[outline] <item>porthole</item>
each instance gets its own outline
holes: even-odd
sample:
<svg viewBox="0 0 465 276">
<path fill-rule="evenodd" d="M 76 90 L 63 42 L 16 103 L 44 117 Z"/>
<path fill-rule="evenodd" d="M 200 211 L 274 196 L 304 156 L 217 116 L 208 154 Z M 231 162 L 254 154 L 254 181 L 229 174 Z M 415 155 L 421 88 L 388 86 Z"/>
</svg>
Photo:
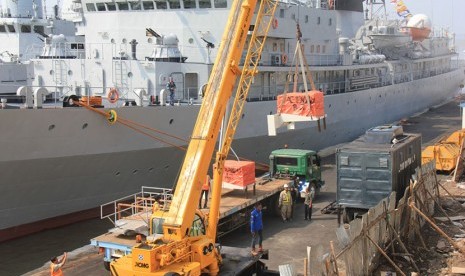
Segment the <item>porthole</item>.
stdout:
<svg viewBox="0 0 465 276">
<path fill-rule="evenodd" d="M 169 124 L 171 125 L 173 123 L 174 119 L 170 119 Z"/>
<path fill-rule="evenodd" d="M 55 125 L 53 124 L 51 125 L 49 125 L 48 130 L 50 131 L 54 129 L 55 127 Z"/>
<path fill-rule="evenodd" d="M 68 75 L 70 76 L 74 75 L 73 74 L 72 70 L 68 70 Z"/>
<path fill-rule="evenodd" d="M 88 127 L 88 123 L 85 123 L 82 125 L 82 129 L 84 129 Z"/>
<path fill-rule="evenodd" d="M 194 43 L 194 39 L 193 38 L 189 38 L 188 40 L 189 44 L 193 44 Z"/>
<path fill-rule="evenodd" d="M 55 73 L 53 72 L 55 71 L 51 70 L 49 71 L 50 75 L 53 75 Z"/>
<path fill-rule="evenodd" d="M 133 73 L 132 72 L 128 72 L 128 74 L 127 74 L 129 78 L 132 78 L 133 77 Z"/>
</svg>

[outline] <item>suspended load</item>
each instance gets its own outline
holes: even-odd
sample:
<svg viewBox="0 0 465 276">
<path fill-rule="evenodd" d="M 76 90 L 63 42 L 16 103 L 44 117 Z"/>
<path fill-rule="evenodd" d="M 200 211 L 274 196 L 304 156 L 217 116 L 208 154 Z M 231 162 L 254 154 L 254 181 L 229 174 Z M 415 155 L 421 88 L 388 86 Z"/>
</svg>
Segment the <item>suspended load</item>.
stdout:
<svg viewBox="0 0 465 276">
<path fill-rule="evenodd" d="M 286 125 L 288 130 L 295 129 L 295 123 L 298 122 L 318 121 L 318 127 L 320 130 L 320 120 L 323 119 L 324 126 L 326 116 L 324 108 L 324 92 L 313 90 L 308 92 L 299 92 L 285 93 L 278 96 L 277 101 L 277 114 L 267 116 L 268 124 L 268 136 L 276 136 L 276 129 Z"/>
<path fill-rule="evenodd" d="M 255 183 L 255 162 L 249 161 L 242 161 L 226 160 L 224 165 L 223 178 L 223 188 L 232 189 L 245 189 L 247 186 Z"/>
<path fill-rule="evenodd" d="M 288 76 L 292 76 L 287 79 L 284 93 L 278 96 L 277 101 L 277 114 L 267 115 L 268 136 L 276 136 L 277 129 L 284 126 L 289 130 L 295 129 L 295 123 L 300 122 L 317 121 L 319 130 L 321 129 L 319 120 L 323 119 L 324 130 L 326 127 L 325 118 L 326 116 L 324 108 L 324 92 L 316 90 L 314 81 L 310 72 L 309 67 L 302 49 L 301 40 L 301 33 L 299 24 L 297 24 L 297 37 L 298 41 L 295 52 L 292 64 L 295 64 L 294 73 L 289 72 Z M 299 80 L 303 81 L 304 92 L 298 92 L 297 86 L 299 85 Z M 292 92 L 288 92 L 289 82 L 293 82 Z"/>
<path fill-rule="evenodd" d="M 324 106 L 324 96 L 323 92 L 319 91 L 310 91 L 306 93 L 300 93 L 298 92 L 282 94 L 278 96 L 277 101 L 277 109 L 278 113 L 283 114 L 289 114 L 303 116 L 317 117 L 321 117 L 325 115 Z"/>
</svg>

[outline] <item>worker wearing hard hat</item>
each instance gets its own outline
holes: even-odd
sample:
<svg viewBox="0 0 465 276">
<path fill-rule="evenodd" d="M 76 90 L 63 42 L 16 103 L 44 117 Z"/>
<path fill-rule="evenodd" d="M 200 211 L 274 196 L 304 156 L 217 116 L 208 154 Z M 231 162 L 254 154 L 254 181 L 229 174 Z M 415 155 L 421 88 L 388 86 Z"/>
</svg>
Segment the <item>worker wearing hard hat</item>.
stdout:
<svg viewBox="0 0 465 276">
<path fill-rule="evenodd" d="M 50 271 L 50 275 L 53 276 L 63 276 L 62 268 L 66 261 L 67 257 L 67 253 L 65 252 L 60 260 L 59 261 L 57 257 L 53 257 L 51 258 Z"/>
<path fill-rule="evenodd" d="M 292 195 L 290 191 L 290 188 L 288 184 L 284 184 L 284 190 L 280 193 L 279 198 L 279 208 L 280 208 L 283 221 L 284 222 L 292 220 L 291 217 L 292 206 L 293 202 Z"/>
</svg>

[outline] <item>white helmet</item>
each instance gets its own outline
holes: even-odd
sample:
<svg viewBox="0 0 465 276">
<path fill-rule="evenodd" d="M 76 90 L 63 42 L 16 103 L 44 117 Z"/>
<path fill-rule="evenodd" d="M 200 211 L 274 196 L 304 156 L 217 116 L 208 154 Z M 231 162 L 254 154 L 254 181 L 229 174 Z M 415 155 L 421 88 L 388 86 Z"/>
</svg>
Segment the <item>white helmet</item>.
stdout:
<svg viewBox="0 0 465 276">
<path fill-rule="evenodd" d="M 288 188 L 289 187 L 288 184 L 284 184 L 284 188 Z"/>
</svg>

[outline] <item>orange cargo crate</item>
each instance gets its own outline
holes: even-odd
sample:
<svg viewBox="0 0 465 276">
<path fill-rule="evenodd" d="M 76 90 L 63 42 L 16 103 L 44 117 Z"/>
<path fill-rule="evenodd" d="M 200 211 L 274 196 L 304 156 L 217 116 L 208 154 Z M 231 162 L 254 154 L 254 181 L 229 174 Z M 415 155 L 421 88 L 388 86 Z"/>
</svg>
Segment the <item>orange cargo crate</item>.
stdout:
<svg viewBox="0 0 465 276">
<path fill-rule="evenodd" d="M 278 113 L 285 114 L 290 114 L 304 116 L 310 116 L 321 117 L 325 115 L 324 106 L 324 96 L 323 92 L 319 91 L 310 91 L 305 93 L 295 92 L 283 94 L 279 95 L 277 99 L 277 109 Z M 310 106 L 308 105 L 308 98 L 310 101 Z"/>
<path fill-rule="evenodd" d="M 229 184 L 237 186 L 242 187 L 242 188 L 255 183 L 255 162 L 249 161 L 243 161 L 225 160 L 225 166 L 223 174 L 223 184 Z"/>
</svg>

